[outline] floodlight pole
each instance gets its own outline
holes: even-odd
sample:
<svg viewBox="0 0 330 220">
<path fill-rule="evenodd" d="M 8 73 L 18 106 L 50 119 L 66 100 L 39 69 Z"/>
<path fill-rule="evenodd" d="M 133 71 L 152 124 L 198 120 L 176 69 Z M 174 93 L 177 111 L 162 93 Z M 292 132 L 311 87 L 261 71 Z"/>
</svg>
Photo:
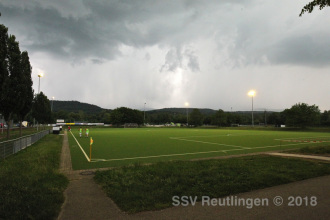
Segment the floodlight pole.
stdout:
<svg viewBox="0 0 330 220">
<path fill-rule="evenodd" d="M 145 107 L 146 103 L 144 103 L 144 126 L 145 124 Z"/>
<path fill-rule="evenodd" d="M 53 110 L 53 105 L 54 97 L 52 97 L 52 102 L 51 109 L 51 113 Z"/>
<path fill-rule="evenodd" d="M 38 74 L 39 80 L 38 90 L 38 94 L 40 94 L 40 78 L 43 77 L 43 73 L 39 73 L 41 74 Z"/>
<path fill-rule="evenodd" d="M 252 91 L 249 91 L 248 95 L 251 96 L 252 100 L 252 126 L 254 126 L 253 110 L 253 98 L 255 94 L 255 91 L 251 90 Z"/>
<path fill-rule="evenodd" d="M 254 126 L 254 122 L 253 111 L 253 96 L 255 95 L 250 96 L 252 97 L 252 126 Z"/>
<path fill-rule="evenodd" d="M 187 122 L 187 128 L 188 126 L 188 111 L 189 103 L 187 101 L 185 104 L 186 108 Z"/>
<path fill-rule="evenodd" d="M 187 120 L 187 127 L 188 125 L 188 107 L 186 108 Z"/>
<path fill-rule="evenodd" d="M 40 75 L 38 75 L 39 79 L 38 90 L 38 95 L 40 92 L 40 77 L 41 79 Z"/>
</svg>

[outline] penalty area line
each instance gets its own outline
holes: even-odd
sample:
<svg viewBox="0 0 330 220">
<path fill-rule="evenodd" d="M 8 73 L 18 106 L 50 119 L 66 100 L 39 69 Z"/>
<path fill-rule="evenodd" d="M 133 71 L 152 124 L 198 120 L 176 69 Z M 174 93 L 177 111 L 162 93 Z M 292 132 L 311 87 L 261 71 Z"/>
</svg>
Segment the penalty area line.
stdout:
<svg viewBox="0 0 330 220">
<path fill-rule="evenodd" d="M 102 162 L 121 161 L 127 160 L 142 159 L 154 158 L 167 157 L 173 157 L 177 156 L 194 155 L 200 154 L 217 153 L 226 153 L 232 151 L 238 151 L 258 149 L 267 148 L 283 147 L 287 146 L 298 145 L 309 144 L 307 143 L 298 143 L 296 144 L 278 145 L 269 146 L 257 147 L 246 149 L 236 149 L 226 150 L 212 151 L 200 152 L 186 153 L 178 154 L 160 155 L 153 156 L 135 157 L 127 158 L 109 159 L 93 159 L 89 162 Z"/>
<path fill-rule="evenodd" d="M 273 140 L 280 141 L 290 140 L 299 139 L 304 139 L 307 138 L 305 139 L 312 138 L 317 139 L 318 138 L 322 138 L 320 139 L 325 138 L 330 138 L 330 136 L 314 136 L 312 137 L 299 137 L 285 138 L 275 139 Z"/>
<path fill-rule="evenodd" d="M 143 159 L 153 158 L 166 157 L 179 156 L 192 155 L 199 154 L 216 153 L 220 153 L 218 152 L 227 153 L 223 150 L 218 150 L 220 151 L 212 151 L 202 152 L 186 153 L 178 154 L 160 155 L 153 156 L 135 157 L 129 158 L 111 159 L 92 159 L 91 162 L 101 162 L 118 161 L 126 160 Z"/>
<path fill-rule="evenodd" d="M 87 155 L 79 143 L 76 138 L 73 134 L 71 130 L 70 131 L 70 132 L 74 138 L 81 150 L 85 156 L 88 162 L 91 162 Z"/>
<path fill-rule="evenodd" d="M 245 147 L 234 145 L 223 144 L 210 142 L 207 142 L 195 140 L 191 140 L 187 139 L 179 138 L 170 137 L 170 139 L 175 140 L 185 141 L 192 142 L 200 143 L 205 144 L 217 145 L 222 146 L 235 147 L 243 149 L 250 149 L 252 148 Z"/>
</svg>

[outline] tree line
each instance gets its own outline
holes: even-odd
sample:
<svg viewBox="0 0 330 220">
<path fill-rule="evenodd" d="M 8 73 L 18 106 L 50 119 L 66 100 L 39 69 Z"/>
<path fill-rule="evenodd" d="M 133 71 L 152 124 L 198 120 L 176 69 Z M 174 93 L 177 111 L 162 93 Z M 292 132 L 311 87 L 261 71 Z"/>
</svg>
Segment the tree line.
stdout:
<svg viewBox="0 0 330 220">
<path fill-rule="evenodd" d="M 309 105 L 305 103 L 297 103 L 290 108 L 285 110 L 281 112 L 275 112 L 267 113 L 266 111 L 254 113 L 254 124 L 259 125 L 271 125 L 276 126 L 285 125 L 289 127 L 298 127 L 303 128 L 309 126 L 330 126 L 330 111 L 324 111 L 322 114 L 318 106 L 314 105 Z M 203 117 L 198 110 L 199 109 L 194 109 L 190 115 L 190 119 L 189 123 L 195 125 L 209 124 L 219 126 L 246 125 L 252 124 L 252 114 L 247 112 L 243 113 L 239 113 L 225 112 L 221 109 L 211 116 Z"/>
<path fill-rule="evenodd" d="M 14 35 L 8 35 L 8 28 L 2 24 L 0 24 L 0 112 L 7 124 L 7 139 L 10 135 L 11 120 L 19 121 L 20 127 L 20 134 L 22 134 L 22 124 L 21 122 L 25 120 L 28 114 L 29 114 L 36 119 L 45 122 L 50 121 L 51 115 L 49 105 L 49 101 L 46 96 L 42 93 L 35 95 L 32 86 L 33 84 L 31 76 L 32 72 L 32 67 L 30 63 L 28 52 L 26 51 L 21 52 L 19 45 L 19 43 Z"/>
<path fill-rule="evenodd" d="M 8 35 L 8 28 L 1 24 L 0 27 L 0 94 L 0 111 L 8 125 L 15 114 L 19 121 L 23 121 L 26 116 L 32 107 L 33 94 L 31 74 L 32 70 L 29 59 L 28 52 L 26 51 L 20 52 L 19 43 L 14 35 Z M 9 126 L 8 128 L 7 137 L 9 137 Z"/>
<path fill-rule="evenodd" d="M 251 111 L 239 112 L 226 112 L 220 109 L 216 111 L 205 110 L 189 108 L 190 109 L 163 109 L 143 112 L 138 110 L 125 107 L 121 107 L 113 110 L 103 110 L 98 113 L 93 114 L 89 114 L 81 110 L 77 112 L 69 112 L 61 110 L 52 113 L 52 122 L 55 122 L 55 119 L 63 119 L 67 122 L 98 122 L 107 124 L 111 124 L 114 126 L 120 126 L 126 123 L 135 123 L 140 125 L 147 124 L 153 124 L 157 125 L 162 124 L 168 124 L 177 123 L 184 126 L 188 123 L 189 126 L 198 126 L 207 125 L 221 127 L 245 125 L 252 125 L 252 116 Z M 309 105 L 305 103 L 297 103 L 290 108 L 280 112 L 272 112 L 262 111 L 254 112 L 254 125 L 275 126 L 285 125 L 289 127 L 325 126 L 330 126 L 330 110 L 322 113 L 316 105 Z"/>
<path fill-rule="evenodd" d="M 330 126 L 330 111 L 324 111 L 322 114 L 317 105 L 309 105 L 305 103 L 297 103 L 290 108 L 280 112 L 271 112 L 263 111 L 254 112 L 254 125 L 269 125 L 276 126 L 285 125 L 289 127 L 325 126 Z M 212 114 L 202 114 L 199 109 L 190 109 L 188 116 L 188 124 L 192 126 L 210 125 L 215 126 L 223 127 L 227 126 L 250 125 L 252 124 L 252 116 L 251 112 L 226 112 L 220 109 Z M 160 113 L 149 115 L 147 117 L 147 122 L 162 124 L 172 122 L 187 124 L 187 116 L 183 114 L 175 114 L 168 112 L 160 112 Z"/>
</svg>

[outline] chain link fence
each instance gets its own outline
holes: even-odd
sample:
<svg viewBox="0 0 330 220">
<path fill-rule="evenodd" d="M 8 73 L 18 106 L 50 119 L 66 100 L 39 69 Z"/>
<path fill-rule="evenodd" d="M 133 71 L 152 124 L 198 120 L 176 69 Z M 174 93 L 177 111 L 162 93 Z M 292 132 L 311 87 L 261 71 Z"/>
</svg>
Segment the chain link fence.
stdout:
<svg viewBox="0 0 330 220">
<path fill-rule="evenodd" d="M 15 139 L 2 142 L 0 142 L 0 159 L 3 159 L 22 150 L 31 145 L 39 140 L 43 137 L 51 132 L 51 130 L 46 130 L 35 134 L 25 136 Z"/>
</svg>

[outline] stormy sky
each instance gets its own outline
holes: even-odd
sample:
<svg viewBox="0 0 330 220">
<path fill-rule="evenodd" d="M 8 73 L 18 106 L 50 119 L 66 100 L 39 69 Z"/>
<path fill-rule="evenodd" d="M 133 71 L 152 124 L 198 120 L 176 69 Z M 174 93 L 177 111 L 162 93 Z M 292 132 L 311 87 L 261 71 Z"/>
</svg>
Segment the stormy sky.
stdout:
<svg viewBox="0 0 330 220">
<path fill-rule="evenodd" d="M 330 110 L 330 8 L 317 9 L 311 14 L 298 15 L 302 8 L 309 0 L 279 0 L 273 1 L 255 0 L 101 0 L 0 0 L 0 22 L 9 28 L 9 34 L 15 35 L 20 44 L 20 49 L 28 51 L 33 70 L 34 91 L 38 92 L 38 74 L 44 73 L 41 83 L 41 90 L 51 99 L 52 95 L 57 100 L 75 100 L 93 104 L 110 109 L 123 106 L 142 110 L 145 102 L 147 108 L 184 107 L 184 102 L 189 102 L 190 107 L 220 109 L 228 111 L 249 110 L 251 106 L 251 99 L 247 94 L 250 89 L 255 89 L 254 106 L 256 110 L 282 110 L 300 102 L 319 106 L 321 110 Z"/>
</svg>

